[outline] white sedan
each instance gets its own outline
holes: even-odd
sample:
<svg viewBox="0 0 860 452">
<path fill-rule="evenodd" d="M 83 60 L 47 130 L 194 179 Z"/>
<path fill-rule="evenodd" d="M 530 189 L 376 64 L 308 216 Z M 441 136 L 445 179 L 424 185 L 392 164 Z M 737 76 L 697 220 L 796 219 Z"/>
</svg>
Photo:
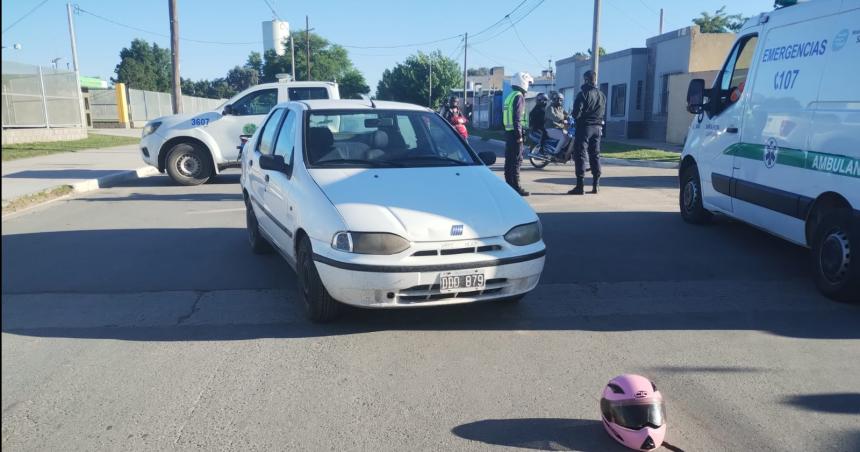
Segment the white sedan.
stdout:
<svg viewBox="0 0 860 452">
<path fill-rule="evenodd" d="M 317 321 L 329 320 L 337 314 L 339 303 L 372 308 L 393 308 L 452 304 L 488 300 L 517 300 L 537 285 L 543 268 L 545 251 L 539 219 L 529 205 L 486 166 L 496 161 L 493 153 L 476 154 L 442 118 L 426 108 L 404 103 L 339 100 L 313 100 L 278 104 L 243 149 L 241 184 L 246 205 L 249 240 L 254 252 L 276 250 L 295 268 L 308 318 Z"/>
</svg>

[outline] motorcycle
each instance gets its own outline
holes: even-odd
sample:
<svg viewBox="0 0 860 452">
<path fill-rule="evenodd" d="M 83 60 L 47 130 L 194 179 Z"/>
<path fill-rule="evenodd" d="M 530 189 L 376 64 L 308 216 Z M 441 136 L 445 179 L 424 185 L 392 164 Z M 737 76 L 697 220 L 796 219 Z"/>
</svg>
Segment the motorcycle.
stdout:
<svg viewBox="0 0 860 452">
<path fill-rule="evenodd" d="M 530 130 L 528 134 L 530 141 L 534 143 L 527 154 L 532 165 L 537 169 L 542 169 L 551 163 L 558 164 L 564 164 L 572 159 L 572 153 L 566 155 L 565 150 L 557 149 L 560 140 L 545 138 L 543 146 L 540 145 L 542 132 Z M 574 138 L 575 129 L 573 125 L 569 125 L 567 129 L 563 131 L 569 138 L 568 146 L 571 146 Z"/>
</svg>

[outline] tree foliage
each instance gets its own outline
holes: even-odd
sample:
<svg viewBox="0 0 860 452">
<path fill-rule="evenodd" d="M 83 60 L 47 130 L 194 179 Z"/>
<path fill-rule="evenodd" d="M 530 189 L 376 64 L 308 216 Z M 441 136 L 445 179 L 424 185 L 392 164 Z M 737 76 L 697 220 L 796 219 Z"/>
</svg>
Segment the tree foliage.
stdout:
<svg viewBox="0 0 860 452">
<path fill-rule="evenodd" d="M 115 68 L 116 77 L 111 80 L 115 83 L 125 83 L 128 88 L 165 92 L 170 89 L 170 77 L 171 59 L 169 49 L 160 47 L 156 43 L 151 44 L 141 39 L 134 39 L 131 43 L 130 47 L 124 48 L 120 51 L 120 62 Z"/>
<path fill-rule="evenodd" d="M 585 51 L 586 52 L 579 51 L 574 54 L 575 57 L 579 56 L 580 57 L 584 57 L 588 59 L 590 59 L 592 55 L 592 49 L 590 48 Z M 599 56 L 604 56 L 607 54 L 606 49 L 601 46 L 599 46 Z"/>
<path fill-rule="evenodd" d="M 486 67 L 480 67 L 478 68 L 469 68 L 467 71 L 467 75 L 470 76 L 485 76 L 490 75 L 490 69 Z"/>
<path fill-rule="evenodd" d="M 737 32 L 740 30 L 746 20 L 741 14 L 737 14 L 729 15 L 725 12 L 726 6 L 724 6 L 715 11 L 713 15 L 703 11 L 699 17 L 692 20 L 692 22 L 700 27 L 700 31 L 704 33 L 714 33 Z"/>
<path fill-rule="evenodd" d="M 431 108 L 436 108 L 442 99 L 449 95 L 451 89 L 462 85 L 462 71 L 456 61 L 444 56 L 438 50 L 429 54 L 420 52 L 410 56 L 402 63 L 398 63 L 394 68 L 385 70 L 378 84 L 376 94 L 379 99 L 406 102 L 427 106 L 429 91 L 430 62 L 432 57 L 432 93 Z"/>
</svg>

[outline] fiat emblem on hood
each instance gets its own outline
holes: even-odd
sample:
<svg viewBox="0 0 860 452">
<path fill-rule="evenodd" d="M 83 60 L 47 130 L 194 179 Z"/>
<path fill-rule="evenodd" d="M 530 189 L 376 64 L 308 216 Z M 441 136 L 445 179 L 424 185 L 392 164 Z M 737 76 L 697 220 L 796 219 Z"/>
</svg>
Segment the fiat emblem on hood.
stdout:
<svg viewBox="0 0 860 452">
<path fill-rule="evenodd" d="M 450 235 L 453 236 L 461 236 L 463 232 L 463 225 L 461 224 L 459 225 L 452 225 Z"/>
</svg>

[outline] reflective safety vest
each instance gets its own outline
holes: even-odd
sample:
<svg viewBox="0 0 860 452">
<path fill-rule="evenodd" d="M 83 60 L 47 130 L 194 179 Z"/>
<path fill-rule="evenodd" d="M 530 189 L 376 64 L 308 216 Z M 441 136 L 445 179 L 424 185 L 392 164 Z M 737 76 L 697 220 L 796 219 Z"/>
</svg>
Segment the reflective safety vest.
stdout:
<svg viewBox="0 0 860 452">
<path fill-rule="evenodd" d="M 513 120 L 514 114 L 513 110 L 516 96 L 523 96 L 523 94 L 516 90 L 513 90 L 505 99 L 503 107 L 503 124 L 506 131 L 514 131 L 514 124 Z M 528 129 L 528 118 L 524 111 L 520 121 L 523 129 Z"/>
</svg>

